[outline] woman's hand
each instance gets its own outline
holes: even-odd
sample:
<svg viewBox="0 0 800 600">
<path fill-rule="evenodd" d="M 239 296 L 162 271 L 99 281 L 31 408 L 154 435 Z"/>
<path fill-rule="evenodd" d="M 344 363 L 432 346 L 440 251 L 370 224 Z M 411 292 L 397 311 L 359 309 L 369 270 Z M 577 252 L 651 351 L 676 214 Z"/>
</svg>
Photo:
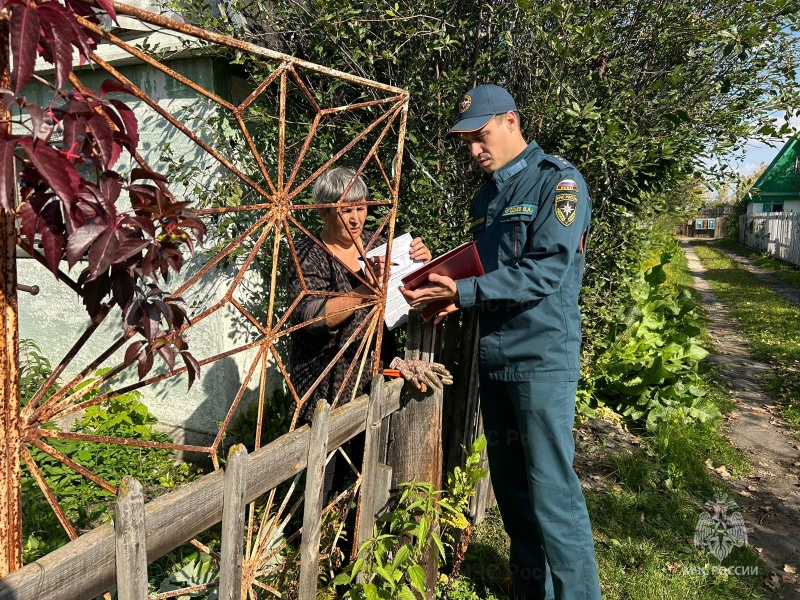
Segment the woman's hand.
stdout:
<svg viewBox="0 0 800 600">
<path fill-rule="evenodd" d="M 386 261 L 385 256 L 376 256 L 363 259 L 359 257 L 359 260 L 365 260 L 365 267 L 363 270 L 367 280 L 372 286 L 379 286 L 383 283 L 384 270 L 390 270 L 390 267 L 386 265 Z"/>
<path fill-rule="evenodd" d="M 432 259 L 432 254 L 420 237 L 415 237 L 412 241 L 409 254 L 412 260 L 426 262 Z"/>
</svg>

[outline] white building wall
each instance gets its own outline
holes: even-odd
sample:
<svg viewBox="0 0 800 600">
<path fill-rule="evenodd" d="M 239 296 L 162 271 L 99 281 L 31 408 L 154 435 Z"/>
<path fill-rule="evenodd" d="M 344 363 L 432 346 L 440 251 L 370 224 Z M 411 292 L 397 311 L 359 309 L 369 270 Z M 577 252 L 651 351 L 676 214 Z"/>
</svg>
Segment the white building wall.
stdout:
<svg viewBox="0 0 800 600">
<path fill-rule="evenodd" d="M 241 385 L 252 362 L 254 351 L 222 359 L 205 367 L 198 381 L 188 391 L 186 377 L 177 377 L 141 390 L 144 402 L 178 442 L 205 443 L 217 431 Z M 50 271 L 31 258 L 19 258 L 18 263 L 18 281 L 22 284 L 39 286 L 39 295 L 19 294 L 20 338 L 34 340 L 54 366 L 64 357 L 89 324 L 88 314 L 75 293 L 55 279 Z M 136 112 L 140 130 L 140 151 L 155 170 L 164 172 L 166 163 L 158 160 L 169 143 L 172 160 L 183 159 L 187 165 L 195 166 L 190 185 L 210 190 L 219 170 L 218 164 L 201 149 L 142 102 L 130 96 L 119 97 Z M 122 72 L 172 114 L 185 116 L 190 109 L 196 117 L 191 126 L 209 140 L 215 133 L 202 127 L 203 121 L 214 114 L 215 108 L 182 85 L 162 73 L 143 65 L 121 67 Z M 198 360 L 225 352 L 255 338 L 256 333 L 236 310 L 228 306 L 193 326 L 187 336 L 191 351 Z M 118 338 L 122 330 L 120 314 L 117 310 L 110 315 L 66 370 L 60 381 L 68 381 Z M 234 270 L 214 269 L 184 298 L 193 313 L 221 298 L 233 277 Z M 171 65 L 206 88 L 212 88 L 214 75 L 211 60 L 207 58 L 182 59 Z M 245 282 L 254 302 L 263 286 L 257 273 L 248 273 Z M 95 89 L 109 76 L 103 71 L 82 72 L 84 82 Z M 184 274 L 191 274 L 210 257 L 201 253 L 184 267 Z M 243 402 L 243 407 L 255 398 L 259 385 L 257 375 L 249 384 Z M 124 351 L 120 351 L 101 366 L 108 367 L 119 364 Z M 133 166 L 121 161 L 114 169 L 124 173 Z M 123 381 L 131 384 L 137 380 L 134 367 Z M 178 183 L 169 187 L 180 197 L 185 191 Z M 29 101 L 43 103 L 34 90 L 28 96 Z M 169 290 L 177 288 L 180 278 L 162 288 Z M 164 364 L 157 357 L 153 374 Z M 73 274 L 75 278 L 82 267 L 79 262 Z M 273 389 L 280 382 L 276 381 L 267 386 Z"/>
</svg>

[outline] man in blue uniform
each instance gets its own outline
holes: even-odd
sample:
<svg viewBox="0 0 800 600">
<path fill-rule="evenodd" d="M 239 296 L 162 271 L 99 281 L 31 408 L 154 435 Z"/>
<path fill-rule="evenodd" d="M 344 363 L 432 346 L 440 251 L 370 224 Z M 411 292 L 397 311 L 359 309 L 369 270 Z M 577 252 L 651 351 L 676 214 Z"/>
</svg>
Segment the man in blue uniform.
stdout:
<svg viewBox="0 0 800 600">
<path fill-rule="evenodd" d="M 574 454 L 573 428 L 581 339 L 578 300 L 584 266 L 584 248 L 590 220 L 591 207 L 586 185 L 580 173 L 569 163 L 546 154 L 535 142 L 527 143 L 521 133 L 519 115 L 513 99 L 504 88 L 484 84 L 466 93 L 460 105 L 460 120 L 446 135 L 460 135 L 487 179 L 475 198 L 470 226 L 486 275 L 456 281 L 436 274 L 430 275 L 427 284 L 414 290 L 402 290 L 409 304 L 418 308 L 436 300 L 449 299 L 451 303 L 436 319 L 461 309 L 477 308 L 480 315 L 480 394 L 492 481 L 501 514 L 511 542 L 510 561 L 516 599 L 597 600 L 601 597 L 589 518 L 580 484 L 572 466 Z"/>
</svg>

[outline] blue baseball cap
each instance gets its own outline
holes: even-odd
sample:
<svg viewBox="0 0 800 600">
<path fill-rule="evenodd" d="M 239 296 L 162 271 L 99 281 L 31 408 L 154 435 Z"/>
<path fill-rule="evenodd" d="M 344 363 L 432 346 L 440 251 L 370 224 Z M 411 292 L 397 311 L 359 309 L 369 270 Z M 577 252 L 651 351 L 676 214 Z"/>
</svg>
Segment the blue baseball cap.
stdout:
<svg viewBox="0 0 800 600">
<path fill-rule="evenodd" d="M 514 100 L 507 90 L 498 86 L 489 84 L 479 86 L 465 94 L 459 105 L 460 117 L 458 123 L 447 132 L 446 138 L 462 133 L 474 132 L 486 125 L 493 116 L 517 110 Z"/>
</svg>

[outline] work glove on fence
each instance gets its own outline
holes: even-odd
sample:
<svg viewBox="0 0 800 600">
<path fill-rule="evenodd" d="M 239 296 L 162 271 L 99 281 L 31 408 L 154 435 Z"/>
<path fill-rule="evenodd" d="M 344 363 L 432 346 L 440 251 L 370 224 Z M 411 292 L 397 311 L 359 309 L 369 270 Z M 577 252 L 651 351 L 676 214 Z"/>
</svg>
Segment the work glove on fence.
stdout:
<svg viewBox="0 0 800 600">
<path fill-rule="evenodd" d="M 405 360 L 395 356 L 390 365 L 390 368 L 398 370 L 404 378 L 422 392 L 425 392 L 428 386 L 437 389 L 442 389 L 444 385 L 451 385 L 453 381 L 452 375 L 442 364 L 433 362 L 428 362 L 420 360 Z"/>
</svg>

